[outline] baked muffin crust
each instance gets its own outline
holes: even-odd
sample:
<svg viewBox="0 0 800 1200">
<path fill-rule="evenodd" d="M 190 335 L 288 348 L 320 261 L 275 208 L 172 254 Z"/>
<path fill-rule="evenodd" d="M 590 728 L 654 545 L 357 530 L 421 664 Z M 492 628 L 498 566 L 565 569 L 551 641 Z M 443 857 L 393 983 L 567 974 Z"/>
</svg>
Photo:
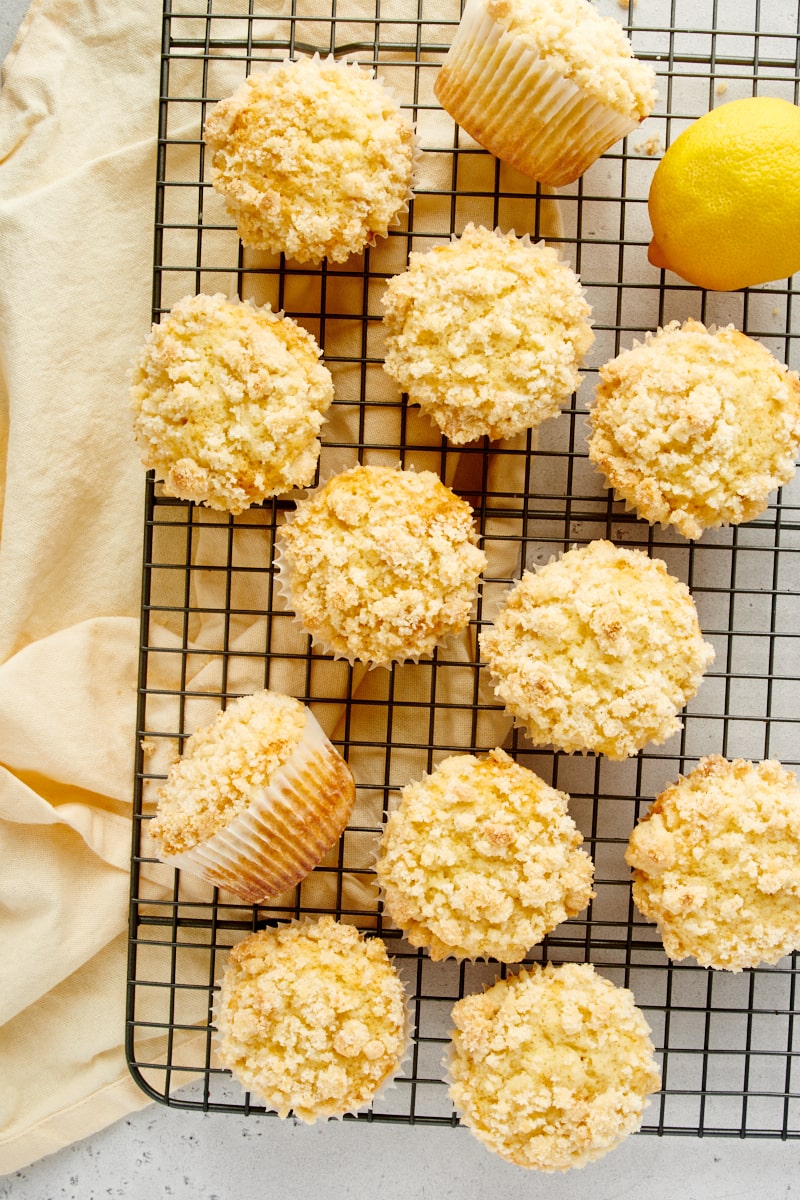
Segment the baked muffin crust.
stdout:
<svg viewBox="0 0 800 1200">
<path fill-rule="evenodd" d="M 527 571 L 511 589 L 493 626 L 481 632 L 481 652 L 495 679 L 495 693 L 537 744 L 550 744 L 565 751 L 592 750 L 618 760 L 632 755 L 649 742 L 661 743 L 682 727 L 677 713 L 696 692 L 715 651 L 703 640 L 694 603 L 687 587 L 668 573 L 665 563 L 638 550 L 619 548 L 607 541 L 599 540 L 572 550 L 535 572 Z"/>
<path fill-rule="evenodd" d="M 640 1126 L 647 1096 L 661 1086 L 647 1025 L 629 990 L 612 985 L 588 964 L 566 963 L 523 970 L 493 985 L 481 995 L 470 995 L 454 1004 L 453 1052 L 450 1061 L 450 1094 L 465 1126 L 492 1150 L 519 1166 L 557 1172 L 583 1165 L 602 1156 Z"/>
<path fill-rule="evenodd" d="M 407 1042 L 406 998 L 403 986 L 380 938 L 364 938 L 355 927 L 323 916 L 319 920 L 257 932 L 233 947 L 222 981 L 215 1016 L 218 1034 L 216 1049 L 219 1060 L 245 1087 L 283 1118 L 292 1113 L 306 1123 L 355 1111 L 370 1104 L 381 1087 L 398 1072 Z"/>
<path fill-rule="evenodd" d="M 582 294 L 578 278 L 552 248 L 468 224 L 459 238 L 424 253 L 411 252 L 407 271 L 390 279 L 382 300 L 385 311 L 386 349 L 385 369 L 455 445 L 486 435 L 493 439 L 510 436 L 558 414 L 561 404 L 580 385 L 579 364 L 594 339 L 589 323 L 590 309 Z"/>
<path fill-rule="evenodd" d="M 592 897 L 593 863 L 580 846 L 583 839 L 567 811 L 568 796 L 548 786 L 533 772 L 515 763 L 501 748 L 482 758 L 460 754 L 444 759 L 431 774 L 402 788 L 400 805 L 389 817 L 380 843 L 376 871 L 388 913 L 412 945 L 429 947 L 431 959 L 493 957 L 504 962 L 516 962 L 562 921 L 583 909 Z"/>
<path fill-rule="evenodd" d="M 211 183 L 224 197 L 245 245 L 274 252 L 282 251 L 295 260 L 316 262 L 325 257 L 339 263 L 383 237 L 405 209 L 410 194 L 413 152 L 413 128 L 387 90 L 358 65 L 313 57 L 283 63 L 270 71 L 251 74 L 232 95 L 216 104 L 206 119 L 203 136 L 211 152 Z"/>
<path fill-rule="evenodd" d="M 752 519 L 767 507 L 769 493 L 793 477 L 800 438 L 800 379 L 758 343 L 729 326 L 713 331 L 694 319 L 681 324 L 674 321 L 603 366 L 590 418 L 589 456 L 618 495 L 646 521 L 673 526 L 687 538 L 699 538 L 705 530 Z"/>
<path fill-rule="evenodd" d="M 800 946 L 800 788 L 794 774 L 772 759 L 757 763 L 714 755 L 701 759 L 697 767 L 661 793 L 631 833 L 626 860 L 633 869 L 633 898 L 641 913 L 657 923 L 667 955 L 676 961 L 693 955 L 700 965 L 735 971 L 777 961 Z"/>
</svg>

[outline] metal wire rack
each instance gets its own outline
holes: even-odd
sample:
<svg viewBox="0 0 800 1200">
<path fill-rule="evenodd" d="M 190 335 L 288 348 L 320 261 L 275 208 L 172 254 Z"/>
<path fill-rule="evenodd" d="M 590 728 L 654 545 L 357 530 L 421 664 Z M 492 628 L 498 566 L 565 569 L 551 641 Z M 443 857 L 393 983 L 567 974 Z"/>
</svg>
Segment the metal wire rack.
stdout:
<svg viewBox="0 0 800 1200">
<path fill-rule="evenodd" d="M 212 1021 L 215 986 L 231 944 L 271 921 L 329 912 L 385 938 L 413 998 L 414 1050 L 404 1076 L 361 1120 L 457 1124 L 440 1068 L 454 1000 L 496 978 L 497 964 L 435 963 L 407 945 L 383 919 L 372 880 L 375 843 L 393 793 L 452 751 L 481 752 L 503 741 L 516 758 L 565 791 L 596 864 L 596 897 L 587 912 L 561 925 L 528 960 L 590 960 L 608 977 L 631 988 L 650 1022 L 662 1065 L 663 1087 L 646 1114 L 645 1132 L 792 1138 L 800 1136 L 800 962 L 797 954 L 772 967 L 732 974 L 667 961 L 655 931 L 633 908 L 623 853 L 630 829 L 657 791 L 708 752 L 800 765 L 800 485 L 787 485 L 758 520 L 692 541 L 644 525 L 612 500 L 587 458 L 585 416 L 599 366 L 650 328 L 690 316 L 743 329 L 796 369 L 800 363 L 797 287 L 792 280 L 733 294 L 705 293 L 647 265 L 647 192 L 660 153 L 690 121 L 721 101 L 762 93 L 799 101 L 800 6 L 780 0 L 604 0 L 599 6 L 624 24 L 638 56 L 656 65 L 660 98 L 652 117 L 553 200 L 528 180 L 490 157 L 441 113 L 431 87 L 461 13 L 459 0 L 293 0 L 165 0 L 155 225 L 154 320 L 186 293 L 221 291 L 269 301 L 315 333 L 335 380 L 336 398 L 324 436 L 321 474 L 357 460 L 430 466 L 472 502 L 490 563 L 471 633 L 491 618 L 493 601 L 523 569 L 597 536 L 648 550 L 690 586 L 716 659 L 677 736 L 623 764 L 531 748 L 497 708 L 475 654 L 439 651 L 428 661 L 368 673 L 313 651 L 273 587 L 272 537 L 292 502 L 281 499 L 232 518 L 163 496 L 151 480 L 147 487 L 127 1025 L 129 1063 L 148 1095 L 178 1107 L 250 1113 L 263 1112 L 214 1062 Z M 404 268 L 408 253 L 460 232 L 467 220 L 546 237 L 580 274 L 594 312 L 595 339 L 580 392 L 558 418 L 517 442 L 453 448 L 392 388 L 383 372 L 380 295 L 386 277 Z M 230 219 L 210 186 L 200 130 L 208 108 L 255 68 L 315 50 L 373 65 L 416 122 L 422 165 L 407 219 L 379 246 L 343 264 L 311 268 L 242 249 Z M 148 852 L 146 829 L 157 787 L 184 738 L 231 697 L 266 686 L 292 693 L 309 704 L 354 768 L 359 795 L 353 824 L 315 873 L 275 905 L 241 905 L 158 864 Z"/>
</svg>

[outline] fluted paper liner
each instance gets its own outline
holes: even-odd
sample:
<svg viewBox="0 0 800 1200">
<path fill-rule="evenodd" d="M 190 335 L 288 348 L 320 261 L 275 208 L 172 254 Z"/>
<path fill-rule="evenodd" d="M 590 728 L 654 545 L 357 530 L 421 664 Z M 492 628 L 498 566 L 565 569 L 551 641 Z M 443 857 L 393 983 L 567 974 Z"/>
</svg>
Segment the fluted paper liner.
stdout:
<svg viewBox="0 0 800 1200">
<path fill-rule="evenodd" d="M 257 798 L 225 827 L 210 838 L 177 855 L 163 856 L 164 862 L 198 876 L 250 903 L 256 903 L 282 895 L 307 875 L 318 864 L 341 835 L 347 823 L 355 798 L 355 784 L 349 767 L 322 730 L 312 713 L 306 708 L 306 723 L 300 740 L 288 760 L 261 789 Z"/>
<path fill-rule="evenodd" d="M 440 104 L 461 127 L 492 154 L 539 182 L 556 187 L 575 181 L 604 151 L 639 125 L 639 119 L 622 114 L 584 91 L 488 14 L 480 0 L 469 0 L 449 51 L 433 87 Z"/>
</svg>

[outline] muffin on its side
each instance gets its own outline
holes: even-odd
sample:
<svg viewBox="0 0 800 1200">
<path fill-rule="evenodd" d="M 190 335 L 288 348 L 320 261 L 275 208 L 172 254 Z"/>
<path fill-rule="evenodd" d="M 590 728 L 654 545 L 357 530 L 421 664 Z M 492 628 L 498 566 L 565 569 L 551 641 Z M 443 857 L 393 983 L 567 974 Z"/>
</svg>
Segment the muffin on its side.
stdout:
<svg viewBox="0 0 800 1200">
<path fill-rule="evenodd" d="M 459 238 L 424 253 L 411 252 L 408 270 L 390 280 L 383 298 L 387 348 L 385 369 L 455 445 L 485 436 L 495 439 L 511 436 L 558 414 L 561 404 L 581 383 L 577 367 L 594 339 L 589 322 L 590 311 L 574 272 L 547 246 L 468 224 Z"/>
<path fill-rule="evenodd" d="M 409 1039 L 405 990 L 380 938 L 364 938 L 354 926 L 335 922 L 329 915 L 318 920 L 256 932 L 232 948 L 215 1011 L 217 1058 L 255 1097 L 284 1119 L 291 1113 L 308 1124 L 368 1107 L 382 1087 L 398 1072 Z"/>
<path fill-rule="evenodd" d="M 412 180 L 413 128 L 389 93 L 370 73 L 359 66 L 316 57 L 283 62 L 268 72 L 252 73 L 232 95 L 214 105 L 205 122 L 204 139 L 211 152 L 211 184 L 224 197 L 244 245 L 284 254 L 300 262 L 319 262 L 323 257 L 339 263 L 383 237 L 406 209 Z"/>
<path fill-rule="evenodd" d="M 525 970 L 498 982 L 480 995 L 470 995 L 454 1004 L 453 1053 L 449 1061 L 450 1094 L 464 1124 L 483 1143 L 511 1163 L 544 1171 L 562 1171 L 583 1165 L 604 1155 L 640 1126 L 648 1095 L 660 1089 L 660 1078 L 647 1025 L 629 990 L 612 985 L 588 964 L 566 963 Z"/>
<path fill-rule="evenodd" d="M 757 763 L 714 755 L 701 759 L 697 767 L 661 793 L 631 833 L 626 859 L 633 870 L 633 899 L 643 915 L 657 923 L 667 955 L 676 961 L 692 955 L 700 965 L 735 971 L 765 963 L 771 964 L 800 947 L 800 789 L 795 775 L 773 759 Z"/>
<path fill-rule="evenodd" d="M 513 760 L 500 748 L 483 758 L 460 754 L 444 759 L 431 774 L 402 788 L 400 806 L 389 817 L 380 843 L 376 869 L 387 912 L 413 945 L 429 947 L 431 959 L 493 957 L 503 962 L 517 962 L 562 921 L 584 909 L 592 897 L 593 863 L 580 847 L 582 837 L 567 811 L 568 797 Z"/>
<path fill-rule="evenodd" d="M 713 646 L 703 641 L 695 607 L 688 588 L 668 573 L 665 563 L 638 550 L 619 548 L 604 540 L 571 550 L 534 573 L 528 570 L 509 592 L 494 625 L 480 634 L 481 651 L 496 681 L 495 694 L 524 726 L 534 744 L 549 744 L 566 751 L 591 750 L 617 760 L 634 754 L 650 741 L 661 744 L 682 726 L 676 714 L 697 691 L 705 669 L 714 658 Z"/>
<path fill-rule="evenodd" d="M 800 379 L 761 345 L 730 326 L 713 331 L 691 318 L 683 324 L 674 321 L 603 366 L 590 420 L 592 428 L 588 454 L 617 494 L 647 522 L 673 526 L 687 538 L 699 538 L 705 530 L 750 520 L 766 509 L 769 493 L 792 478 L 800 436 Z"/>
<path fill-rule="evenodd" d="M 336 475 L 297 504 L 296 510 L 277 532 L 280 580 L 301 623 L 320 647 L 350 660 L 383 665 L 429 654 L 451 635 L 467 627 L 477 592 L 478 578 L 487 561 L 478 545 L 472 509 L 432 472 L 359 465 Z"/>
<path fill-rule="evenodd" d="M 313 480 L 320 451 L 319 432 L 334 395 L 332 381 L 313 336 L 287 317 L 220 294 L 184 297 L 150 332 L 131 371 L 131 404 L 135 436 L 146 467 L 153 469 L 167 494 L 235 514 L 272 496 L 307 485 Z"/>
<path fill-rule="evenodd" d="M 490 152 L 536 180 L 557 187 L 576 180 L 611 145 L 633 130 L 652 110 L 656 97 L 652 67 L 636 59 L 621 27 L 613 18 L 601 16 L 589 0 L 468 0 L 451 47 L 433 86 L 437 99 L 458 124 Z"/>
<path fill-rule="evenodd" d="M 159 791 L 156 816 L 147 825 L 161 860 L 224 888 L 251 904 L 278 896 L 304 878 L 320 861 L 345 829 L 355 798 L 355 785 L 349 767 L 322 730 L 310 710 L 297 699 L 267 689 L 232 702 L 211 724 L 200 728 L 186 740 L 182 757 L 174 764 Z"/>
</svg>

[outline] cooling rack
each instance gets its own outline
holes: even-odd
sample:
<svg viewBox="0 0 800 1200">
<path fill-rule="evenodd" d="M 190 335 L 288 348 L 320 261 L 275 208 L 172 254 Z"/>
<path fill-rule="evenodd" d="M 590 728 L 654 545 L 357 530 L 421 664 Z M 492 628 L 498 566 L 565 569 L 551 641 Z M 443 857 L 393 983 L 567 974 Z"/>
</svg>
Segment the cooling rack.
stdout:
<svg viewBox="0 0 800 1200">
<path fill-rule="evenodd" d="M 434 468 L 472 503 L 490 564 L 469 636 L 424 662 L 369 672 L 314 652 L 273 586 L 272 537 L 293 503 L 282 498 L 232 518 L 164 496 L 150 478 L 146 499 L 127 1026 L 128 1057 L 134 1077 L 151 1097 L 179 1107 L 255 1114 L 264 1111 L 214 1062 L 212 1025 L 215 987 L 231 944 L 270 922 L 329 912 L 385 939 L 412 997 L 413 1054 L 398 1084 L 357 1120 L 456 1125 L 441 1067 L 453 1001 L 504 973 L 496 963 L 435 963 L 407 945 L 382 917 L 371 873 L 376 840 L 396 790 L 452 752 L 481 752 L 497 744 L 566 792 L 596 865 L 596 898 L 586 912 L 558 927 L 526 961 L 589 960 L 612 981 L 631 987 L 651 1026 L 663 1071 L 663 1088 L 646 1113 L 644 1132 L 791 1138 L 800 1136 L 800 963 L 796 954 L 774 966 L 731 975 L 666 960 L 655 930 L 633 909 L 623 853 L 630 829 L 657 792 L 706 753 L 777 759 L 797 769 L 800 726 L 800 487 L 796 481 L 777 494 L 761 518 L 690 542 L 639 522 L 611 498 L 587 458 L 585 411 L 600 365 L 645 332 L 674 319 L 736 324 L 795 369 L 800 365 L 796 285 L 790 280 L 735 294 L 704 293 L 647 264 L 647 192 L 659 155 L 690 121 L 725 100 L 761 93 L 798 101 L 800 9 L 785 0 L 609 0 L 598 6 L 625 25 L 637 54 L 657 69 L 659 102 L 648 121 L 555 198 L 496 161 L 454 126 L 433 98 L 433 82 L 461 13 L 456 0 L 187 0 L 165 0 L 155 220 L 153 320 L 188 293 L 221 291 L 270 302 L 316 334 L 337 387 L 319 467 L 323 476 L 358 460 Z M 675 737 L 623 764 L 532 748 L 498 708 L 474 650 L 476 633 L 519 571 L 596 537 L 643 548 L 689 585 L 717 658 Z M 513 442 L 452 447 L 400 396 L 383 372 L 380 295 L 387 277 L 403 269 L 409 252 L 445 240 L 470 220 L 546 238 L 579 273 L 594 313 L 595 337 L 581 389 L 557 419 Z M 200 130 L 208 108 L 250 73 L 286 57 L 317 52 L 373 65 L 415 121 L 421 151 L 418 183 L 406 217 L 383 243 L 344 264 L 310 268 L 244 249 L 210 184 Z M 307 701 L 353 768 L 359 787 L 354 819 L 338 845 L 307 880 L 273 905 L 244 906 L 155 862 L 146 834 L 156 789 L 187 735 L 233 697 L 267 685 Z"/>
</svg>

